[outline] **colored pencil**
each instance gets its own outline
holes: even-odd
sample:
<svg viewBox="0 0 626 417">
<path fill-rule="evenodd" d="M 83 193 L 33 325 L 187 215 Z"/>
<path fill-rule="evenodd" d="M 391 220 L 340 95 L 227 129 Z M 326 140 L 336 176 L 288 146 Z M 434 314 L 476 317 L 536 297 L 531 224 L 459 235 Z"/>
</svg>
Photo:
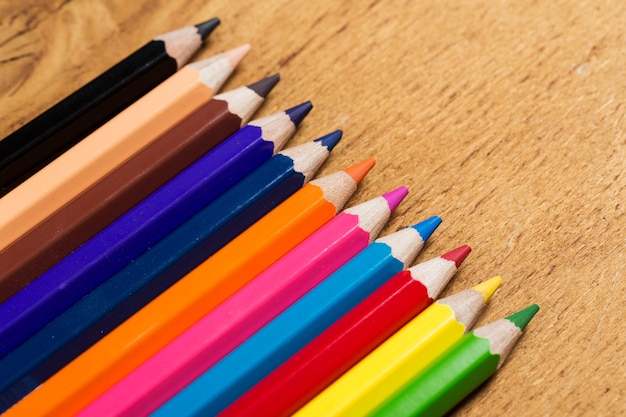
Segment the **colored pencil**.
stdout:
<svg viewBox="0 0 626 417">
<path fill-rule="evenodd" d="M 378 416 L 441 416 L 445 414 L 497 371 L 501 367 L 521 336 L 522 332 L 538 310 L 538 306 L 534 304 L 512 315 L 476 329 L 463 337 L 458 343 L 424 371 L 418 374 L 404 387 L 387 400 L 373 415 Z"/>
<path fill-rule="evenodd" d="M 34 333 L 184 222 L 259 165 L 272 156 L 273 141 L 263 141 L 261 129 L 255 125 L 233 137 L 203 158 L 199 164 L 191 167 L 124 214 L 110 225 L 17 293 L 0 306 L 0 356 L 4 355 Z M 266 130 L 274 130 L 282 140 L 296 128 L 287 115 L 281 113 L 285 126 L 276 126 L 274 121 L 269 121 Z M 258 155 L 253 147 L 242 153 L 245 143 L 255 139 L 267 145 L 267 151 Z M 264 79 L 262 86 L 264 95 L 275 84 L 277 78 Z M 250 89 L 248 93 L 260 99 L 255 90 Z M 152 170 L 139 168 L 139 172 Z M 247 94 L 240 91 L 235 96 Z"/>
<path fill-rule="evenodd" d="M 245 45 L 208 59 L 187 65 L 32 176 L 6 195 L 0 199 L 0 251 L 6 247 L 139 151 L 212 98 L 213 94 L 225 81 L 238 63 L 249 50 L 249 46 Z"/>
<path fill-rule="evenodd" d="M 286 308 L 368 245 L 385 225 L 391 213 L 408 192 L 404 186 L 382 196 L 345 210 L 305 240 L 221 304 L 82 411 L 79 415 L 94 416 L 146 415 L 150 413 Z"/>
<path fill-rule="evenodd" d="M 49 379 L 10 409 L 5 414 L 37 416 L 51 414 L 68 415 L 79 411 L 168 343 L 260 272 L 333 217 L 356 189 L 358 183 L 374 163 L 369 160 L 355 166 L 309 183 L 176 283 Z"/>
<path fill-rule="evenodd" d="M 331 416 L 365 415 L 371 411 L 396 389 L 404 384 L 417 372 L 425 367 L 456 342 L 473 326 L 488 301 L 501 282 L 500 277 L 495 277 L 474 287 L 435 302 L 379 346 L 297 412 L 296 416 Z"/>
<path fill-rule="evenodd" d="M 279 416 L 287 416 L 292 414 L 425 308 L 437 297 L 470 251 L 469 246 L 461 246 L 453 251 L 421 263 L 397 274 L 390 280 L 356 306 L 348 313 L 256 385 L 222 412 L 220 416 L 242 416 L 256 414 Z"/>
<path fill-rule="evenodd" d="M 187 273 L 231 239 L 231 235 L 245 229 L 300 188 L 317 170 L 341 137 L 341 132 L 334 132 L 315 141 L 296 146 L 281 152 L 262 165 L 137 259 L 75 304 L 0 361 L 0 403 L 5 409 L 23 397 L 99 340 Z"/>
<path fill-rule="evenodd" d="M 252 114 L 261 104 L 278 79 L 276 75 L 253 84 L 233 90 L 216 96 L 177 125 L 88 189 L 44 221 L 32 229 L 0 253 L 0 263 L 5 266 L 0 273 L 0 302 L 5 300 L 52 266 L 134 206 L 205 153 L 229 136 L 247 122 Z"/>
<path fill-rule="evenodd" d="M 412 261 L 434 229 L 439 225 L 440 218 L 434 217 L 419 224 L 378 239 L 284 311 L 154 412 L 154 416 L 165 416 L 216 415 L 279 365 L 286 360 L 377 288 Z"/>
<path fill-rule="evenodd" d="M 198 49 L 207 37 L 220 23 L 219 19 L 215 18 L 197 25 L 186 27 L 158 36 L 97 77 L 20 128 L 0 141 L 0 198 L 39 169 L 78 142 L 181 68 Z"/>
</svg>

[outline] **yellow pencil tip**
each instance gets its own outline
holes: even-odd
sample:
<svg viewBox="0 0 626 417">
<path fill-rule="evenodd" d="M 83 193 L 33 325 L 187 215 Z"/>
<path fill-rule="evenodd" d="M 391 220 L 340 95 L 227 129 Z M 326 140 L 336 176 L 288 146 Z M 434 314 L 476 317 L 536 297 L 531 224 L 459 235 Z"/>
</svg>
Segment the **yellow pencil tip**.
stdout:
<svg viewBox="0 0 626 417">
<path fill-rule="evenodd" d="M 244 58 L 251 48 L 249 44 L 245 44 L 230 50 L 224 52 L 224 54 L 227 58 L 233 68 L 237 66 L 242 59 Z"/>
<path fill-rule="evenodd" d="M 483 297 L 486 304 L 497 289 L 498 289 L 502 282 L 501 276 L 495 276 L 473 287 L 472 288 L 480 293 Z"/>
</svg>

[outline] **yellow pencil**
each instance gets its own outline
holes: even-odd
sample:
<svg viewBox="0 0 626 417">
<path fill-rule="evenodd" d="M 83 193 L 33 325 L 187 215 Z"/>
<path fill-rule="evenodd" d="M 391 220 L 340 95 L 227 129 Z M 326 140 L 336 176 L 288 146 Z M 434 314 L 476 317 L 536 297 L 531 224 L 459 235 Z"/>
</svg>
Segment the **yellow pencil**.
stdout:
<svg viewBox="0 0 626 417">
<path fill-rule="evenodd" d="M 297 412 L 295 416 L 299 417 L 310 416 L 346 416 L 365 415 L 373 410 L 413 376 L 459 340 L 474 324 L 492 295 L 501 283 L 501 278 L 496 276 L 476 286 L 435 302 L 403 327 Z"/>
</svg>

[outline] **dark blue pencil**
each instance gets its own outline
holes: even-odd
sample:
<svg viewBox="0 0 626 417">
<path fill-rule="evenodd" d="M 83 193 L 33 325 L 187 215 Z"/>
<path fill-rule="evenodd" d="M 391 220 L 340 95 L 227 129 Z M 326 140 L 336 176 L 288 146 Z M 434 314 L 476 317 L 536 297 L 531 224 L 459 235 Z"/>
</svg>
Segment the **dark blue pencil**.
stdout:
<svg viewBox="0 0 626 417">
<path fill-rule="evenodd" d="M 284 122 L 280 128 L 274 120 L 263 120 L 263 127 L 252 124 L 244 127 L 226 139 L 222 143 L 136 205 L 13 296 L 0 305 L 0 357 L 7 353 L 38 330 L 177 227 L 273 155 L 274 143 L 273 138 L 263 138 L 265 130 L 276 136 L 278 148 L 295 129 L 295 123 L 283 112 L 277 117 Z M 258 83 L 240 88 L 256 99 L 246 101 L 241 105 L 253 112 L 279 79 L 275 76 L 262 81 L 265 85 L 264 89 L 255 88 Z M 290 110 L 300 119 L 311 109 L 308 103 L 299 108 Z"/>
<path fill-rule="evenodd" d="M 311 142 L 285 150 L 270 159 L 142 255 L 59 316 L 0 361 L 0 412 L 19 400 L 141 308 L 183 276 L 308 182 L 329 154 L 341 137 L 341 132 L 337 131 Z"/>
</svg>

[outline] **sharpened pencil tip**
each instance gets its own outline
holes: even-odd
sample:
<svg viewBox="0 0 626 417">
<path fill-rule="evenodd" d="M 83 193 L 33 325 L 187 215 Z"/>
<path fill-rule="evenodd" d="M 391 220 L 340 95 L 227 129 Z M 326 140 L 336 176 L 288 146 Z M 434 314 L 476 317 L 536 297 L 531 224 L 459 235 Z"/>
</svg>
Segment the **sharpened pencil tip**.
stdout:
<svg viewBox="0 0 626 417">
<path fill-rule="evenodd" d="M 324 146 L 330 151 L 335 147 L 342 137 L 343 133 L 340 129 L 330 133 L 326 135 L 314 140 L 314 142 L 319 142 Z"/>
<path fill-rule="evenodd" d="M 442 221 L 439 216 L 434 216 L 421 222 L 411 227 L 417 230 L 421 237 L 424 242 L 426 242 L 441 223 Z"/>
<path fill-rule="evenodd" d="M 273 89 L 280 79 L 280 75 L 278 73 L 246 86 L 250 89 L 256 92 L 261 98 L 266 98 L 270 91 Z"/>
<path fill-rule="evenodd" d="M 310 100 L 305 102 L 286 110 L 285 112 L 290 118 L 292 122 L 295 126 L 298 126 L 311 110 L 313 106 Z"/>
<path fill-rule="evenodd" d="M 524 329 L 538 311 L 540 307 L 536 304 L 532 304 L 524 309 L 513 314 L 505 318 L 510 321 L 517 326 L 520 330 L 524 330 Z"/>
<path fill-rule="evenodd" d="M 471 252 L 471 248 L 467 245 L 463 245 L 441 256 L 441 258 L 451 261 L 455 262 L 457 269 L 469 254 Z"/>
<path fill-rule="evenodd" d="M 483 297 L 486 304 L 495 292 L 499 287 L 501 285 L 502 281 L 501 277 L 495 276 L 488 280 L 481 283 L 473 287 L 474 290 L 479 292 Z"/>
<path fill-rule="evenodd" d="M 197 28 L 198 33 L 200 35 L 203 42 L 213 31 L 220 23 L 220 18 L 214 18 L 194 26 Z"/>
<path fill-rule="evenodd" d="M 246 55 L 250 50 L 251 48 L 249 44 L 245 44 L 240 46 L 224 52 L 223 54 L 227 57 L 231 65 L 234 69 L 239 63 Z"/>
<path fill-rule="evenodd" d="M 390 210 L 392 213 L 395 209 L 406 196 L 408 194 L 408 190 L 406 186 L 402 186 L 398 188 L 387 193 L 382 196 L 387 202 Z"/>
<path fill-rule="evenodd" d="M 375 164 L 375 160 L 373 158 L 369 158 L 365 160 L 345 169 L 344 171 L 353 178 L 358 185 L 364 177 Z"/>
</svg>

